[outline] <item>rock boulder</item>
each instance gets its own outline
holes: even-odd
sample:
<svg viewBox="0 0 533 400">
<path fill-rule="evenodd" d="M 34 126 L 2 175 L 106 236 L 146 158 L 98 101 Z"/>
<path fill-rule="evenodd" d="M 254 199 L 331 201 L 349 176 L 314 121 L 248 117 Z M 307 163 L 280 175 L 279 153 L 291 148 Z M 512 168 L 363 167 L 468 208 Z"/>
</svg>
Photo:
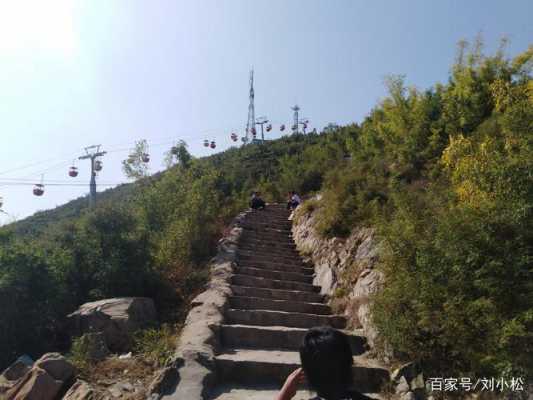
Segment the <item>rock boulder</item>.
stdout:
<svg viewBox="0 0 533 400">
<path fill-rule="evenodd" d="M 74 366 L 67 361 L 64 357 L 57 353 L 47 353 L 40 358 L 26 374 L 15 383 L 4 395 L 7 400 L 55 400 L 61 391 L 66 389 L 71 382 L 75 372 Z"/>
<path fill-rule="evenodd" d="M 96 391 L 91 385 L 86 382 L 78 379 L 65 395 L 62 400 L 97 400 L 99 397 Z"/>
<path fill-rule="evenodd" d="M 124 352 L 128 351 L 131 344 L 131 333 L 150 324 L 155 322 L 157 317 L 155 307 L 153 302 L 150 298 L 132 297 L 127 298 L 112 298 L 83 304 L 78 310 L 68 316 L 70 331 L 75 336 L 80 336 L 86 333 L 101 332 L 104 334 L 105 342 L 110 350 L 116 352 Z"/>
</svg>

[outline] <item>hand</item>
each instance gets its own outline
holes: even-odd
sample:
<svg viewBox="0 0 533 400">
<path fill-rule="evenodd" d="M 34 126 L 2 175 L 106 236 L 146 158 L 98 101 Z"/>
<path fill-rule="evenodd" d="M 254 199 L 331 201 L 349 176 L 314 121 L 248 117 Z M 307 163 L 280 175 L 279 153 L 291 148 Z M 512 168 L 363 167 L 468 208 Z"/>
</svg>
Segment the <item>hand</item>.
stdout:
<svg viewBox="0 0 533 400">
<path fill-rule="evenodd" d="M 305 383 L 305 375 L 302 368 L 298 368 L 298 369 L 294 371 L 289 375 L 284 384 L 276 400 L 289 400 L 293 398 L 296 393 L 297 389 L 299 385 Z"/>
</svg>

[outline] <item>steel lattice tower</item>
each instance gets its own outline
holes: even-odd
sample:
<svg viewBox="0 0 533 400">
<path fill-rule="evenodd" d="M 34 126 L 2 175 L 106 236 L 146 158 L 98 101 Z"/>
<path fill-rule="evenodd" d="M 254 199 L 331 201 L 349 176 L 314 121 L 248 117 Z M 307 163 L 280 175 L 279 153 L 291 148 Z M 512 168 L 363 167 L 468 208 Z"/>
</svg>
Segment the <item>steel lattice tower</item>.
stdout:
<svg viewBox="0 0 533 400">
<path fill-rule="evenodd" d="M 294 120 L 292 128 L 293 133 L 298 134 L 299 132 L 299 125 L 300 123 L 298 114 L 300 109 L 298 105 L 295 105 L 295 106 L 291 108 L 294 112 Z"/>
<path fill-rule="evenodd" d="M 255 132 L 255 116 L 254 99 L 253 76 L 253 68 L 250 72 L 250 86 L 249 99 L 248 118 L 246 127 L 246 131 L 245 142 L 247 143 L 251 141 L 254 137 L 253 133 Z"/>
</svg>

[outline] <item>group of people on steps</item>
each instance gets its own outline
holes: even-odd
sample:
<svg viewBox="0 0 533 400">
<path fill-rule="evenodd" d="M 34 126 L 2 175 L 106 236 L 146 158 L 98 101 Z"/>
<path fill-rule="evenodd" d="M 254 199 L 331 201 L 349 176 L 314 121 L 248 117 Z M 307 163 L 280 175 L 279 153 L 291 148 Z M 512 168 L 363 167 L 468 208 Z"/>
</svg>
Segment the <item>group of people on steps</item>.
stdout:
<svg viewBox="0 0 533 400">
<path fill-rule="evenodd" d="M 305 383 L 317 393 L 317 397 L 309 400 L 371 400 L 371 398 L 352 389 L 353 380 L 352 375 L 353 356 L 347 335 L 330 327 L 317 327 L 309 329 L 304 338 L 299 351 L 300 355 L 301 367 L 292 372 L 287 378 L 276 400 L 291 400 L 296 394 L 299 387 Z M 250 201 L 250 207 L 255 210 L 263 210 L 267 207 L 261 196 L 260 192 L 254 191 Z M 287 210 L 294 210 L 301 204 L 301 198 L 296 192 L 292 191 L 288 193 Z"/>
<path fill-rule="evenodd" d="M 266 203 L 261 197 L 261 193 L 255 190 L 252 194 L 250 202 L 250 208 L 257 210 L 264 210 L 266 207 Z M 296 192 L 292 191 L 288 195 L 287 206 L 287 210 L 294 210 L 301 204 L 301 198 Z"/>
</svg>

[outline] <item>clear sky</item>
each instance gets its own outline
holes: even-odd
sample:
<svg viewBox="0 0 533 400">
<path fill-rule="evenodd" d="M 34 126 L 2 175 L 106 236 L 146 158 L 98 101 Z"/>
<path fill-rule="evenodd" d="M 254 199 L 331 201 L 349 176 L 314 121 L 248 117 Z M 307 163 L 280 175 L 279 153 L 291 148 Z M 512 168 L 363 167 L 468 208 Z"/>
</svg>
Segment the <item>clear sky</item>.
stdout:
<svg viewBox="0 0 533 400">
<path fill-rule="evenodd" d="M 457 43 L 461 38 L 472 39 L 481 31 L 489 52 L 494 51 L 502 35 L 510 39 L 508 54 L 512 56 L 525 50 L 533 41 L 533 2 L 529 0 L 392 0 L 352 1 L 330 0 L 142 0 L 0 0 L 0 183 L 39 181 L 43 171 L 45 182 L 89 183 L 88 162 L 77 162 L 81 173 L 75 180 L 67 176 L 68 167 L 86 145 L 99 144 L 111 152 L 104 157 L 104 168 L 97 179 L 110 184 L 125 181 L 120 165 L 135 140 L 145 138 L 151 143 L 152 171 L 162 169 L 162 155 L 173 139 L 185 139 L 195 156 L 209 154 L 201 145 L 204 138 L 217 140 L 217 151 L 230 147 L 230 130 L 243 131 L 247 116 L 249 69 L 255 69 L 256 115 L 267 115 L 274 123 L 274 137 L 279 137 L 278 124 L 292 122 L 291 106 L 298 102 L 304 115 L 319 130 L 330 122 L 341 124 L 360 121 L 384 94 L 383 79 L 388 74 L 406 74 L 408 84 L 422 88 L 447 80 Z M 0 188 L 5 210 L 11 216 L 0 215 L 0 223 L 58 205 L 88 192 L 88 186 L 47 186 L 44 197 L 33 197 L 30 186 L 3 184 Z"/>
</svg>

